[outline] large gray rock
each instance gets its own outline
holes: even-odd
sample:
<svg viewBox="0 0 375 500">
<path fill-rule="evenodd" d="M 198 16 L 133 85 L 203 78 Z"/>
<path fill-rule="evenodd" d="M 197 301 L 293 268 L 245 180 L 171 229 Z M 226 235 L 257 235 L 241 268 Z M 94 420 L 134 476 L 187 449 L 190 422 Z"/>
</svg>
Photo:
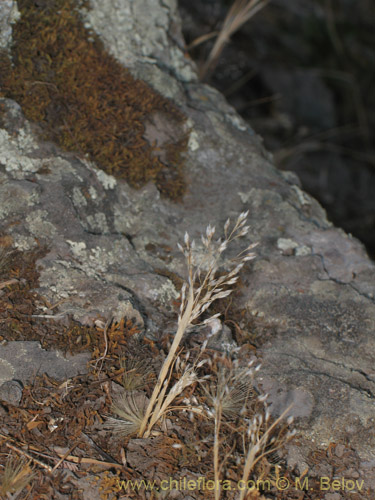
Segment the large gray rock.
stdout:
<svg viewBox="0 0 375 500">
<path fill-rule="evenodd" d="M 188 118 L 189 142 L 185 165 L 188 188 L 182 202 L 175 203 L 162 198 L 152 183 L 137 191 L 105 174 L 86 160 L 38 140 L 17 103 L 2 99 L 5 111 L 4 126 L 0 131 L 0 202 L 2 223 L 17 220 L 17 225 L 7 224 L 7 230 L 20 250 L 34 248 L 37 240 L 48 245 L 49 253 L 41 261 L 40 293 L 53 303 L 66 298 L 59 310 L 88 325 L 99 314 L 106 317 L 134 317 L 150 336 L 157 336 L 171 318 L 172 304 L 179 294 L 172 281 L 160 268 L 183 275 L 184 263 L 176 247 L 186 231 L 196 239 L 209 222 L 219 228 L 228 216 L 235 218 L 243 211 L 249 210 L 250 233 L 240 246 L 259 241 L 256 261 L 243 272 L 244 286 L 237 307 L 246 311 L 247 325 L 262 345 L 258 353 L 263 362 L 257 383 L 269 392 L 272 412 L 279 414 L 292 402 L 297 427 L 312 447 L 348 439 L 363 459 L 375 463 L 374 409 L 375 397 L 375 351 L 374 334 L 375 312 L 375 266 L 368 258 L 361 244 L 330 224 L 321 205 L 300 189 L 297 177 L 277 171 L 258 137 L 215 90 L 197 82 L 193 65 L 182 54 L 176 1 L 131 0 L 95 2 L 86 17 L 113 55 L 160 92 L 176 101 Z M 301 451 L 305 457 L 309 450 L 308 446 Z M 149 19 L 158 19 L 157 28 Z"/>
</svg>

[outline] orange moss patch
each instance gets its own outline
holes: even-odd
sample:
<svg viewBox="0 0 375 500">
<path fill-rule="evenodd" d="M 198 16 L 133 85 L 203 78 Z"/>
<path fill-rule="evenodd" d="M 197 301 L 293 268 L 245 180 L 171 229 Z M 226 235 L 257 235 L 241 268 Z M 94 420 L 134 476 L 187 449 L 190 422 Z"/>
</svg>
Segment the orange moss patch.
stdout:
<svg viewBox="0 0 375 500">
<path fill-rule="evenodd" d="M 159 94 L 144 82 L 136 79 L 111 56 L 106 53 L 101 42 L 84 27 L 77 10 L 81 3 L 77 0 L 57 0 L 45 1 L 18 0 L 21 17 L 13 29 L 12 65 L 3 53 L 0 67 L 2 94 L 17 101 L 21 106 L 26 117 L 41 124 L 45 139 L 56 141 L 63 149 L 87 154 L 107 173 L 126 180 L 134 187 L 140 187 L 152 179 L 163 195 L 177 200 L 184 192 L 185 186 L 183 178 L 181 153 L 186 149 L 187 140 L 180 127 L 185 119 L 181 111 L 170 101 Z M 163 145 L 164 154 L 162 162 L 156 144 L 150 144 L 145 137 L 145 120 L 159 113 L 175 125 L 175 137 Z"/>
</svg>

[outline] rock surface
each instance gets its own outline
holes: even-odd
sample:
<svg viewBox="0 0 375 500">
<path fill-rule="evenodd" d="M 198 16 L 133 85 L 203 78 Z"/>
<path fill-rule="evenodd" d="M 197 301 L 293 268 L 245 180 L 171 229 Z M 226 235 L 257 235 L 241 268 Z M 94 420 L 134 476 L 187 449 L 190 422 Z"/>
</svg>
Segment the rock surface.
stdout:
<svg viewBox="0 0 375 500">
<path fill-rule="evenodd" d="M 86 20 L 97 31 L 109 51 L 157 90 L 176 101 L 188 118 L 190 133 L 185 172 L 188 188 L 183 200 L 177 203 L 162 198 L 153 183 L 136 190 L 106 174 L 81 156 L 60 151 L 55 145 L 38 140 L 34 127 L 25 120 L 18 104 L 8 99 L 0 99 L 4 111 L 0 133 L 0 213 L 2 230 L 13 238 L 14 246 L 21 250 L 33 249 L 38 242 L 48 245 L 48 254 L 38 262 L 41 268 L 39 293 L 53 303 L 65 298 L 58 311 L 89 325 L 99 315 L 109 318 L 134 317 L 150 337 L 158 335 L 173 318 L 173 301 L 179 292 L 165 271 L 184 276 L 184 263 L 176 247 L 187 231 L 196 240 L 209 223 L 220 229 L 229 215 L 234 220 L 241 212 L 249 210 L 250 233 L 240 247 L 258 241 L 257 260 L 242 273 L 243 287 L 236 308 L 244 311 L 260 348 L 257 355 L 263 360 L 257 384 L 270 394 L 271 410 L 277 416 L 292 402 L 297 428 L 307 441 L 302 456 L 316 445 L 349 441 L 363 459 L 375 467 L 374 405 L 375 401 L 375 266 L 368 258 L 361 244 L 330 224 L 319 204 L 300 189 L 296 177 L 276 170 L 260 139 L 215 90 L 197 82 L 192 63 L 183 56 L 175 0 L 122 1 L 94 2 Z M 150 26 L 151 13 L 161 23 Z M 6 352 L 1 346 L 0 357 Z"/>
<path fill-rule="evenodd" d="M 22 394 L 22 383 L 25 384 L 37 376 L 45 373 L 49 376 L 58 380 L 63 380 L 87 372 L 86 366 L 90 358 L 90 353 L 83 353 L 65 358 L 61 353 L 43 350 L 38 342 L 32 341 L 14 341 L 0 347 L 0 399 L 16 404 L 17 405 Z"/>
</svg>

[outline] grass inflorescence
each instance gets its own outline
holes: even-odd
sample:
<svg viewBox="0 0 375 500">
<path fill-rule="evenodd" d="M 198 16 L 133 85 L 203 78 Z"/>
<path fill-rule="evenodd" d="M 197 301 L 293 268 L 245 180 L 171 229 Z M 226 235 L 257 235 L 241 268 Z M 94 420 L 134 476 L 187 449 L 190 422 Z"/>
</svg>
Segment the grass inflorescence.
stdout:
<svg viewBox="0 0 375 500">
<path fill-rule="evenodd" d="M 208 225 L 206 235 L 201 237 L 204 250 L 202 259 L 198 262 L 194 262 L 195 241 L 190 241 L 189 235 L 185 233 L 184 246 L 178 245 L 186 259 L 188 271 L 188 278 L 182 288 L 182 293 L 180 311 L 178 319 L 177 331 L 167 356 L 161 369 L 141 426 L 139 430 L 139 436 L 148 436 L 155 423 L 166 413 L 169 403 L 187 387 L 198 380 L 194 365 L 188 368 L 179 381 L 169 389 L 169 382 L 177 354 L 178 349 L 185 332 L 209 307 L 216 300 L 228 296 L 231 292 L 230 286 L 236 283 L 238 279 L 238 273 L 246 262 L 253 259 L 255 255 L 252 251 L 254 244 L 248 246 L 233 262 L 232 269 L 221 277 L 217 277 L 220 259 L 223 253 L 231 242 L 247 234 L 249 227 L 245 225 L 247 214 L 242 212 L 232 228 L 230 228 L 230 219 L 224 225 L 224 239 L 214 240 L 215 228 Z"/>
</svg>

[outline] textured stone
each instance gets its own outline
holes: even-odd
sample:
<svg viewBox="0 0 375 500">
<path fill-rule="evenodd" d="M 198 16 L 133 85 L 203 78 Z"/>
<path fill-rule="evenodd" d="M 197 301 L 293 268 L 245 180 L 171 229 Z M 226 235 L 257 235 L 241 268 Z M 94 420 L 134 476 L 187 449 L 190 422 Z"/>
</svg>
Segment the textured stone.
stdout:
<svg viewBox="0 0 375 500">
<path fill-rule="evenodd" d="M 12 341 L 0 347 L 0 395 L 5 394 L 9 385 L 9 381 L 17 381 L 26 383 L 36 376 L 40 376 L 45 373 L 49 376 L 59 380 L 63 380 L 80 374 L 87 373 L 87 364 L 91 357 L 90 353 L 82 353 L 71 356 L 64 357 L 62 353 L 58 351 L 47 351 L 41 348 L 39 342 L 33 341 Z"/>
<path fill-rule="evenodd" d="M 22 390 L 23 390 L 22 386 L 18 381 L 14 380 L 9 380 L 0 385 L 0 399 L 12 405 L 17 406 L 21 400 L 22 396 Z"/>
</svg>

